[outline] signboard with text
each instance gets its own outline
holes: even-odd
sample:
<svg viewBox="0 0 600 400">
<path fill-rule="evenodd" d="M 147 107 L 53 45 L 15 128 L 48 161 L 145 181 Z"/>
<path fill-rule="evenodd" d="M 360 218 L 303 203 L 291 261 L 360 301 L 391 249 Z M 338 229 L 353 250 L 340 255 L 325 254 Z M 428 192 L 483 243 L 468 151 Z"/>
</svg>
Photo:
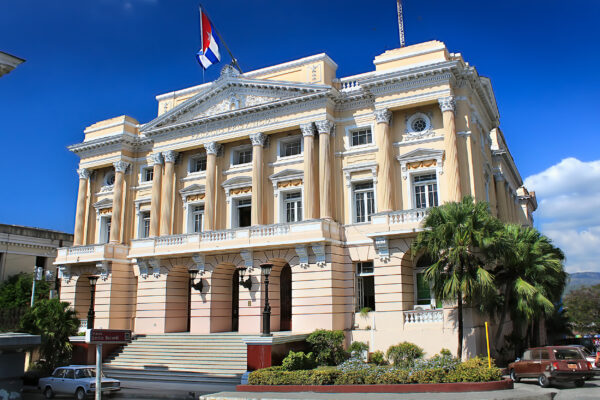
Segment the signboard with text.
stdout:
<svg viewBox="0 0 600 400">
<path fill-rule="evenodd" d="M 86 343 L 95 344 L 119 344 L 128 343 L 131 339 L 131 330 L 98 329 L 88 329 L 86 332 Z"/>
</svg>

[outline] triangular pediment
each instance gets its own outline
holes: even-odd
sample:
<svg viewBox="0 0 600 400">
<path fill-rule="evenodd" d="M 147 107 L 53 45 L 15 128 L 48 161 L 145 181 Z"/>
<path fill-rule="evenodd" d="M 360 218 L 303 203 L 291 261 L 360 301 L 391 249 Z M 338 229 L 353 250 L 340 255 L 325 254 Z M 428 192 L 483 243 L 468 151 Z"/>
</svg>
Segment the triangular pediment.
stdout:
<svg viewBox="0 0 600 400">
<path fill-rule="evenodd" d="M 252 185 L 252 178 L 250 177 L 245 176 L 241 176 L 239 177 L 234 177 L 227 180 L 222 183 L 222 187 L 227 188 L 250 186 Z"/>
<path fill-rule="evenodd" d="M 112 199 L 105 198 L 95 203 L 93 203 L 93 206 L 98 210 L 109 208 L 111 208 L 113 204 L 113 203 Z"/>
<path fill-rule="evenodd" d="M 181 195 L 185 195 L 196 194 L 205 193 L 205 185 L 195 184 L 192 185 L 183 189 L 179 191 Z"/>
<path fill-rule="evenodd" d="M 302 170 L 292 169 L 286 169 L 282 171 L 281 171 L 270 176 L 268 177 L 273 181 L 282 181 L 288 179 L 295 179 L 302 178 L 303 176 L 303 172 Z"/>
<path fill-rule="evenodd" d="M 210 84 L 206 88 L 182 103 L 146 124 L 141 128 L 141 132 L 146 132 L 156 128 L 161 128 L 187 122 L 206 119 L 212 117 L 221 118 L 245 112 L 249 112 L 273 105 L 279 102 L 291 99 L 329 90 L 330 86 L 319 84 L 311 84 L 246 78 L 237 74 L 222 74 L 220 78 Z"/>
<path fill-rule="evenodd" d="M 411 162 L 427 160 L 434 159 L 442 159 L 444 155 L 444 150 L 439 150 L 419 148 L 397 157 L 397 160 L 401 162 Z"/>
</svg>

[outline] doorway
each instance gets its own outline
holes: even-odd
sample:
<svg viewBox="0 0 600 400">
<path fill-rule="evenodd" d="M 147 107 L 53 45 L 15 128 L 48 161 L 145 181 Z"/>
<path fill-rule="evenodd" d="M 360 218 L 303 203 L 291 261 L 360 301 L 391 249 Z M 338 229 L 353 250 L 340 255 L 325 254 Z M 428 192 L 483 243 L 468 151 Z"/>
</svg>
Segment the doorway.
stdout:
<svg viewBox="0 0 600 400">
<path fill-rule="evenodd" d="M 288 263 L 281 269 L 280 280 L 280 331 L 292 331 L 292 288 L 291 269 Z"/>
<path fill-rule="evenodd" d="M 232 332 L 237 332 L 239 329 L 239 272 L 236 268 L 232 276 L 232 307 L 231 318 L 232 318 L 231 322 Z"/>
</svg>

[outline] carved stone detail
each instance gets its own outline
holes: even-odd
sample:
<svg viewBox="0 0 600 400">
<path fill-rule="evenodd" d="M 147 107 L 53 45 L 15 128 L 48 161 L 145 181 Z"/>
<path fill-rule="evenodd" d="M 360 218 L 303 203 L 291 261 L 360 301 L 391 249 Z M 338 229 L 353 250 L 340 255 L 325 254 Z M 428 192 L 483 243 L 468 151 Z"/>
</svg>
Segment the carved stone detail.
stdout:
<svg viewBox="0 0 600 400">
<path fill-rule="evenodd" d="M 59 278 L 60 278 L 64 279 L 66 283 L 69 283 L 72 277 L 71 269 L 71 265 L 62 265 L 58 267 Z"/>
<path fill-rule="evenodd" d="M 114 167 L 116 172 L 121 172 L 125 173 L 130 164 L 124 161 L 116 161 L 118 162 L 114 162 L 113 165 Z"/>
<path fill-rule="evenodd" d="M 447 97 L 439 98 L 438 101 L 440 108 L 442 112 L 449 111 L 450 111 L 454 112 L 456 104 L 454 96 L 449 96 Z"/>
<path fill-rule="evenodd" d="M 229 64 L 227 64 L 222 68 L 220 73 L 220 77 L 236 77 L 240 76 L 240 73 L 236 68 Z"/>
<path fill-rule="evenodd" d="M 176 161 L 178 154 L 178 153 L 172 150 L 170 150 L 162 153 L 165 162 L 173 163 Z"/>
<path fill-rule="evenodd" d="M 209 142 L 204 145 L 207 154 L 211 154 L 216 155 L 218 156 L 222 149 L 222 145 L 220 143 L 216 142 Z"/>
<path fill-rule="evenodd" d="M 317 266 L 322 267 L 326 266 L 325 248 L 325 244 L 312 244 L 312 249 L 315 254 L 316 259 L 315 259 Z"/>
<path fill-rule="evenodd" d="M 305 124 L 301 124 L 300 126 L 303 136 L 314 136 L 315 132 L 315 127 L 313 123 L 309 123 Z"/>
<path fill-rule="evenodd" d="M 327 134 L 331 133 L 331 130 L 333 126 L 333 123 L 329 120 L 325 119 L 327 120 L 323 120 L 315 122 L 316 127 L 319 134 L 322 134 L 327 133 Z"/>
<path fill-rule="evenodd" d="M 388 109 L 381 109 L 379 110 L 375 110 L 374 112 L 375 118 L 377 123 L 384 123 L 389 124 L 391 120 L 392 114 L 390 110 Z"/>
<path fill-rule="evenodd" d="M 250 135 L 250 139 L 252 143 L 253 146 L 264 146 L 267 138 L 267 136 L 262 133 L 258 132 Z"/>
<path fill-rule="evenodd" d="M 140 276 L 141 277 L 145 280 L 148 276 L 148 262 L 145 260 L 141 259 L 137 259 L 137 265 L 139 270 Z"/>
<path fill-rule="evenodd" d="M 96 264 L 96 268 L 99 270 L 100 276 L 103 281 L 106 281 L 108 277 L 109 271 L 109 262 L 107 261 L 101 261 Z"/>
<path fill-rule="evenodd" d="M 244 262 L 244 266 L 248 269 L 248 272 L 251 272 L 254 266 L 253 263 L 253 254 L 252 250 L 242 250 L 241 252 L 240 250 L 240 255 Z"/>
<path fill-rule="evenodd" d="M 151 155 L 151 164 L 154 165 L 162 165 L 164 161 L 163 157 L 161 153 L 155 153 Z"/>
<path fill-rule="evenodd" d="M 153 276 L 156 278 L 160 277 L 161 271 L 160 264 L 160 260 L 155 258 L 148 260 L 149 270 L 151 267 Z"/>
<path fill-rule="evenodd" d="M 374 244 L 376 253 L 379 257 L 380 261 L 386 263 L 390 261 L 389 244 L 388 237 L 379 236 L 374 238 Z"/>
<path fill-rule="evenodd" d="M 204 255 L 200 254 L 194 254 L 193 256 L 192 254 L 192 259 L 195 265 L 195 267 L 201 277 L 205 272 L 205 259 Z"/>
<path fill-rule="evenodd" d="M 90 175 L 90 170 L 85 168 L 80 168 L 82 169 L 78 169 L 77 172 L 79 176 L 80 179 L 89 179 Z"/>
<path fill-rule="evenodd" d="M 295 250 L 299 258 L 299 263 L 300 267 L 305 268 L 309 267 L 309 262 L 308 249 L 306 245 L 295 245 Z"/>
</svg>

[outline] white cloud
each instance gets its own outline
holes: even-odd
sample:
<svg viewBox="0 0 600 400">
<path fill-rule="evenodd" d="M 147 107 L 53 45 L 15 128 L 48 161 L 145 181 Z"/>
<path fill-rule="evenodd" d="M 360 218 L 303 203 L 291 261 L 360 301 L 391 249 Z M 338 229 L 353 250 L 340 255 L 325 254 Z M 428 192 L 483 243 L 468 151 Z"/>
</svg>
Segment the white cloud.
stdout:
<svg viewBox="0 0 600 400">
<path fill-rule="evenodd" d="M 584 162 L 574 158 L 567 158 L 545 170 L 525 179 L 525 186 L 529 189 L 535 191 L 538 201 L 538 209 L 535 215 L 536 223 L 541 231 L 552 239 L 565 253 L 567 257 L 566 266 L 568 272 L 600 271 L 600 160 L 588 162 Z"/>
</svg>

